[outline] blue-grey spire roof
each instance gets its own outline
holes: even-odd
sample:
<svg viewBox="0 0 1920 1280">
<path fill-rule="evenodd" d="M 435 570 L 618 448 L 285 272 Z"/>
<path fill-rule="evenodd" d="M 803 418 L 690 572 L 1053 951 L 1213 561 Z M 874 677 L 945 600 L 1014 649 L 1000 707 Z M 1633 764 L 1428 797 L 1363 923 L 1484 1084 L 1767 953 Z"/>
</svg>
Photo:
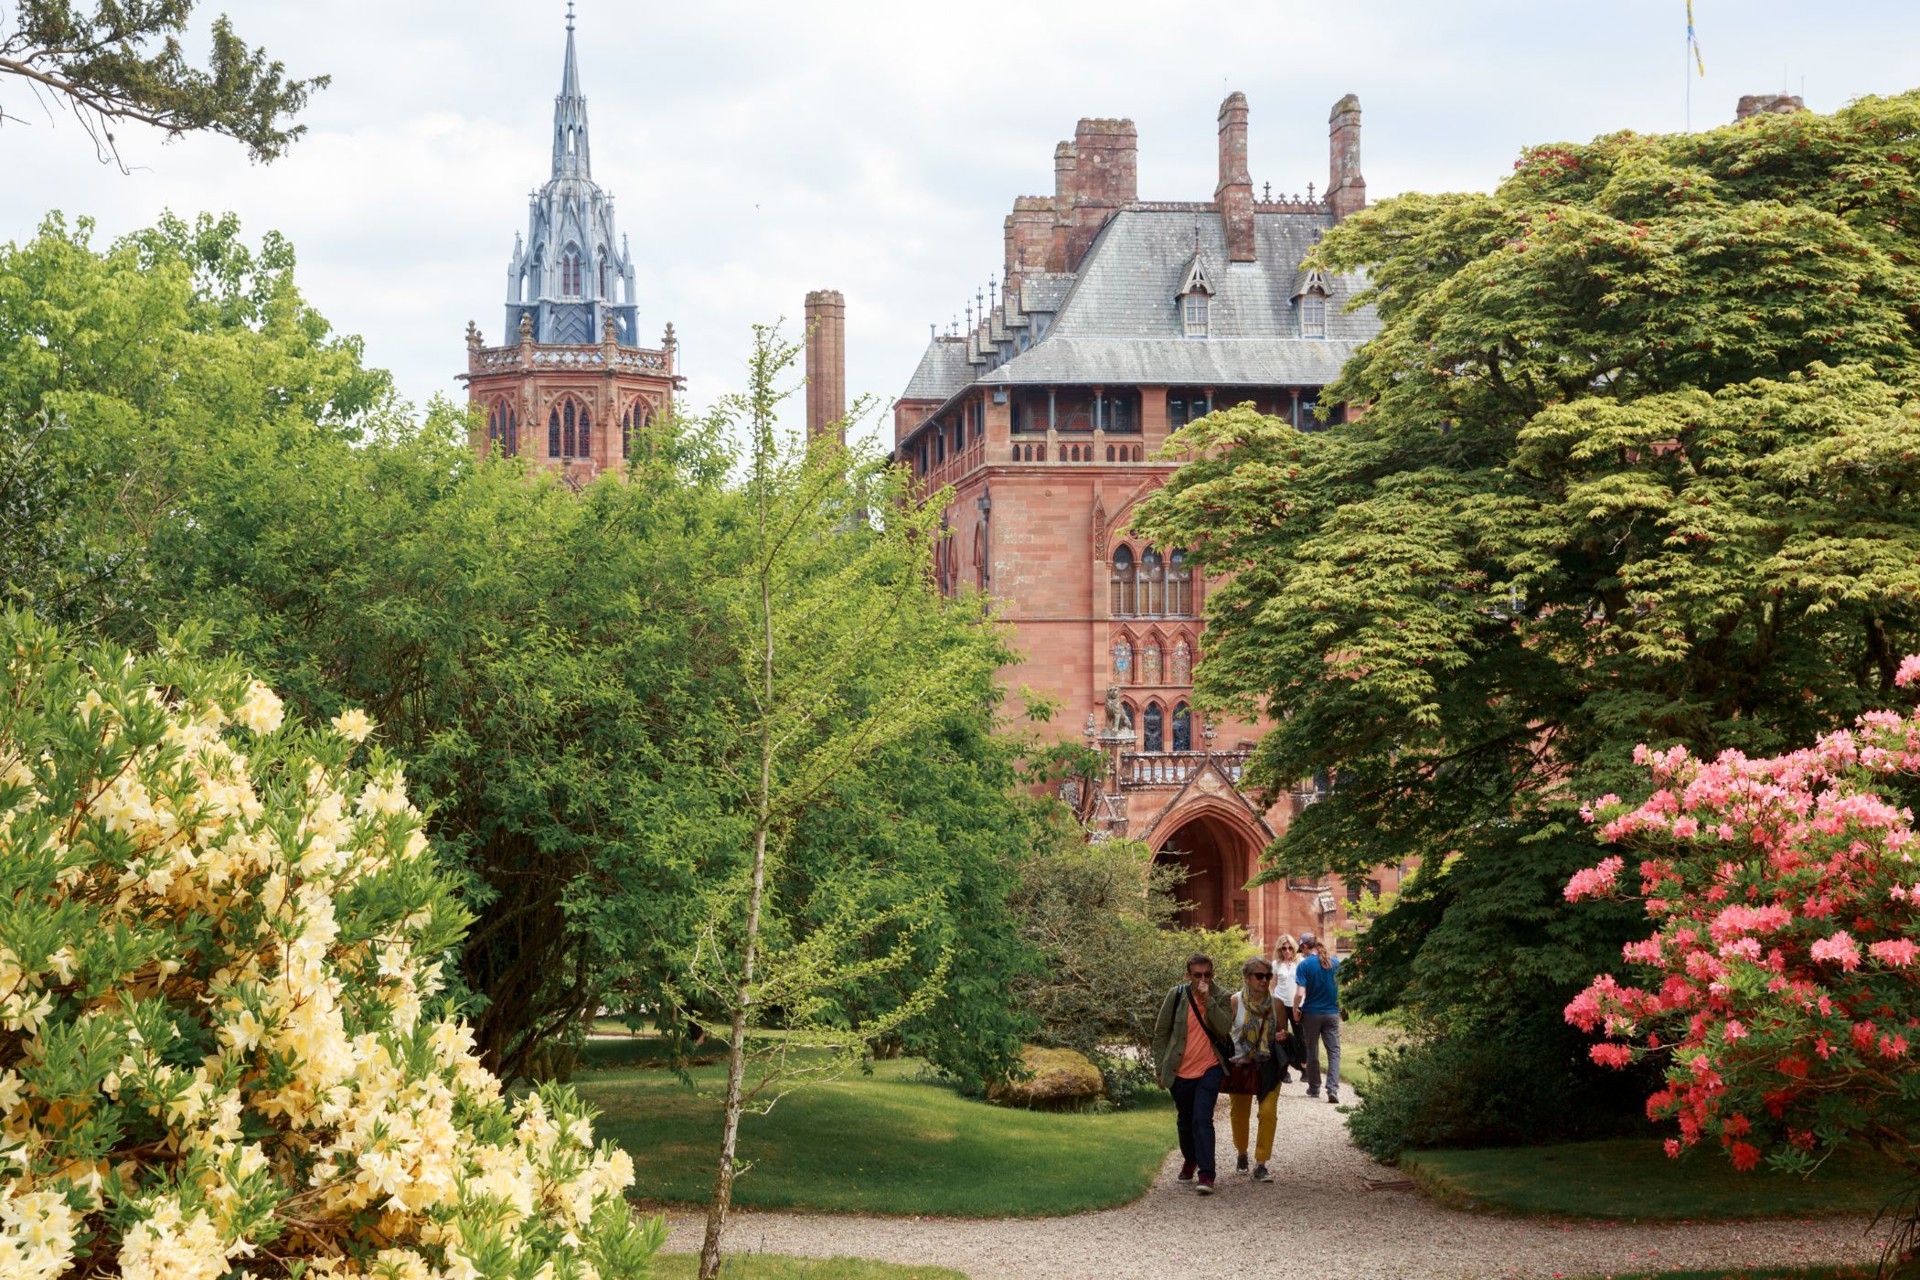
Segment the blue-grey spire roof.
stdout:
<svg viewBox="0 0 1920 1280">
<path fill-rule="evenodd" d="M 552 176 L 591 178 L 586 100 L 581 91 L 575 42 L 574 17 L 570 2 L 567 18 L 567 30 L 561 89 L 555 105 Z"/>
<path fill-rule="evenodd" d="M 612 320 L 619 342 L 637 346 L 634 269 L 624 238 L 616 235 L 612 197 L 592 181 L 585 98 L 581 91 L 573 14 L 569 5 L 561 90 L 555 101 L 552 172 L 547 182 L 531 196 L 528 229 L 523 246 L 517 239 L 508 270 L 506 329 L 510 341 L 525 316 L 531 318 L 537 343 L 589 344 L 601 341 L 607 321 Z"/>
</svg>

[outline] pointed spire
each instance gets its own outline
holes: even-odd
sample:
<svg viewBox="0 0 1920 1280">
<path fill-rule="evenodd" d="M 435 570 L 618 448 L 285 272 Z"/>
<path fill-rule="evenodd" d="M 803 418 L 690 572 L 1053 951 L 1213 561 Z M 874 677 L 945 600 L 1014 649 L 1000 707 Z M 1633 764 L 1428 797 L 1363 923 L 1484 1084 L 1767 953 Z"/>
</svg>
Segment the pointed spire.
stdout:
<svg viewBox="0 0 1920 1280">
<path fill-rule="evenodd" d="M 575 42 L 573 4 L 568 0 L 567 33 L 561 90 L 556 99 L 552 176 L 591 178 L 586 101 L 581 91 Z"/>
</svg>

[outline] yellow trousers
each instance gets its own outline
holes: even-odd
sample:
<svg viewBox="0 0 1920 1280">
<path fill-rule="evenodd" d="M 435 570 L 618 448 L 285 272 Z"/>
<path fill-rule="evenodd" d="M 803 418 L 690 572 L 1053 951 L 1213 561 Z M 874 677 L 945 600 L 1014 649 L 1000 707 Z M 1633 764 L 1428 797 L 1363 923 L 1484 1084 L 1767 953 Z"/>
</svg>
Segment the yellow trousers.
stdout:
<svg viewBox="0 0 1920 1280">
<path fill-rule="evenodd" d="M 1272 1154 L 1277 1121 L 1277 1101 L 1280 1090 L 1276 1087 L 1260 1100 L 1257 1145 L 1254 1155 L 1255 1162 L 1265 1164 Z M 1236 1150 L 1243 1154 L 1248 1151 L 1249 1123 L 1254 1101 L 1253 1096 L 1242 1094 L 1230 1095 L 1231 1125 Z"/>
</svg>

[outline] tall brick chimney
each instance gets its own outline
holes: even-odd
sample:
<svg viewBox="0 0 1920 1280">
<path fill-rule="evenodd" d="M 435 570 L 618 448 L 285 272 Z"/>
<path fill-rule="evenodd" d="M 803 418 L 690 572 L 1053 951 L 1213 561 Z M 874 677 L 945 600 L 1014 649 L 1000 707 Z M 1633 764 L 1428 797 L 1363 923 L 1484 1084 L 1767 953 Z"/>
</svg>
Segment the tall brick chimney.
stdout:
<svg viewBox="0 0 1920 1280">
<path fill-rule="evenodd" d="M 846 412 L 845 355 L 845 305 L 843 296 L 838 290 L 817 290 L 807 293 L 805 300 L 806 432 L 810 443 L 831 431 L 842 446 L 845 442 L 844 420 Z"/>
<path fill-rule="evenodd" d="M 1056 220 L 1054 202 L 1043 197 L 1022 196 L 1016 198 L 1012 212 L 1004 222 L 1005 256 L 1005 287 L 1008 294 L 1016 294 L 1027 273 L 1045 271 Z"/>
<path fill-rule="evenodd" d="M 1256 260 L 1252 183 L 1248 168 L 1248 105 L 1244 93 L 1235 90 L 1222 102 L 1218 118 L 1218 183 L 1215 196 L 1223 221 L 1229 262 L 1252 262 Z"/>
<path fill-rule="evenodd" d="M 1137 131 L 1131 119 L 1085 119 L 1079 120 L 1074 140 L 1056 152 L 1056 179 L 1062 178 L 1061 151 L 1069 152 L 1070 168 L 1064 172 L 1071 190 L 1063 261 L 1049 268 L 1056 271 L 1075 271 L 1101 226 L 1122 206 L 1137 200 Z"/>
<path fill-rule="evenodd" d="M 1330 115 L 1330 177 L 1326 200 L 1337 223 L 1366 206 L 1365 181 L 1361 171 L 1361 107 L 1356 95 L 1348 94 L 1335 104 Z"/>
<path fill-rule="evenodd" d="M 1743 95 L 1738 99 L 1735 121 L 1739 122 L 1763 114 L 1787 114 L 1806 110 L 1804 101 L 1800 96 L 1783 93 L 1771 94 Z"/>
</svg>

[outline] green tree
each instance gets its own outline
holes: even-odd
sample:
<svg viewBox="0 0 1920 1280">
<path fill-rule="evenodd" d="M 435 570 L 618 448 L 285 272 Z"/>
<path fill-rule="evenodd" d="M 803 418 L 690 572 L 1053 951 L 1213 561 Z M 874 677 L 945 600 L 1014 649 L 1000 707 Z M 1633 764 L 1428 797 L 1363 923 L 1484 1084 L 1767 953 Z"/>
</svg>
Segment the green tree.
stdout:
<svg viewBox="0 0 1920 1280">
<path fill-rule="evenodd" d="M 1403 196 L 1347 220 L 1317 250 L 1323 266 L 1367 272 L 1383 327 L 1328 390 L 1327 401 L 1366 406 L 1353 422 L 1303 432 L 1240 408 L 1184 430 L 1171 447 L 1192 459 L 1136 521 L 1154 540 L 1194 547 L 1223 585 L 1212 597 L 1201 696 L 1275 717 L 1248 770 L 1269 787 L 1320 772 L 1336 779 L 1330 800 L 1307 811 L 1274 851 L 1277 866 L 1357 871 L 1418 855 L 1425 865 L 1362 944 L 1356 1004 L 1406 1008 L 1449 1031 L 1556 1009 L 1632 935 L 1622 911 L 1567 912 L 1559 887 L 1595 854 L 1573 811 L 1583 796 L 1631 789 L 1635 743 L 1767 754 L 1887 701 L 1898 660 L 1920 630 L 1920 419 L 1913 388 L 1920 277 L 1914 254 L 1920 96 L 1908 95 L 1684 136 L 1623 135 L 1530 149 L 1493 195 Z"/>
<path fill-rule="evenodd" d="M 196 0 L 99 0 L 93 5 L 66 0 L 16 0 L 12 31 L 0 39 L 0 74 L 14 77 L 32 94 L 54 97 L 71 108 L 103 160 L 120 161 L 115 128 L 128 120 L 161 129 L 170 138 L 193 132 L 211 132 L 242 142 L 255 162 L 272 162 L 306 130 L 292 121 L 316 90 L 327 87 L 329 76 L 289 80 L 282 64 L 238 38 L 225 15 L 214 19 L 209 63 L 205 70 L 191 65 L 180 42 Z M 20 115 L 0 108 L 0 123 Z"/>
<path fill-rule="evenodd" d="M 717 738 L 727 749 L 715 760 L 712 791 L 723 798 L 715 827 L 737 850 L 727 870 L 715 856 L 702 941 L 691 976 L 721 1006 L 728 1023 L 727 1080 L 715 1186 L 707 1214 L 699 1274 L 707 1280 L 719 1275 L 721 1237 L 738 1168 L 739 1127 L 744 1110 L 790 1074 L 785 1048 L 750 1065 L 750 1036 L 776 1026 L 804 1042 L 856 1051 L 867 1037 L 889 1034 L 931 1011 L 949 973 L 951 947 L 941 947 L 931 971 L 915 964 L 929 949 L 921 931 L 944 913 L 938 884 L 901 882 L 843 845 L 815 867 L 820 877 L 801 886 L 788 874 L 793 832 L 835 810 L 864 769 L 886 761 L 889 749 L 994 701 L 993 674 L 1007 657 L 997 633 L 970 610 L 965 625 L 953 625 L 964 606 L 945 603 L 931 585 L 930 559 L 946 494 L 916 495 L 906 474 L 825 443 L 784 442 L 776 433 L 776 411 L 798 348 L 757 328 L 746 391 L 721 402 L 715 418 L 746 436 L 748 452 L 741 517 L 743 555 L 722 570 L 727 624 L 715 637 L 744 679 Z M 895 1000 L 850 1002 L 846 993 L 895 986 Z"/>
</svg>

